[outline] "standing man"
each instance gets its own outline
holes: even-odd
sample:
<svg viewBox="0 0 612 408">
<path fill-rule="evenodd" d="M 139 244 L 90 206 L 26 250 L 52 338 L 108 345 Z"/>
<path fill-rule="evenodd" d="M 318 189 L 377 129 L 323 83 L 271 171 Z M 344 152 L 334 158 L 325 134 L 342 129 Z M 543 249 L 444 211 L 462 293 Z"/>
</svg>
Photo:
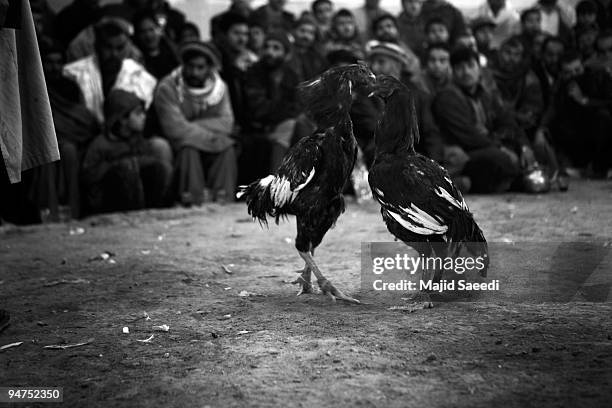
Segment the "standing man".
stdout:
<svg viewBox="0 0 612 408">
<path fill-rule="evenodd" d="M 289 32 L 293 29 L 295 22 L 295 16 L 291 13 L 283 9 L 286 3 L 286 0 L 268 0 L 268 3 L 258 8 L 251 14 L 251 18 L 258 21 L 263 26 L 266 33 L 273 31 L 283 30 L 284 31 Z"/>
</svg>

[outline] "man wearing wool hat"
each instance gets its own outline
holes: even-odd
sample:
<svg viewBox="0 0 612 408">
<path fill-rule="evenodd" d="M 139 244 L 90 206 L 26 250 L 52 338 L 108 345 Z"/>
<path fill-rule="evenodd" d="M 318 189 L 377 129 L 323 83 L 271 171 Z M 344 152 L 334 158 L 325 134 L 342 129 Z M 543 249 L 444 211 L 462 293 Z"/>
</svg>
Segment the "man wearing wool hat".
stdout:
<svg viewBox="0 0 612 408">
<path fill-rule="evenodd" d="M 400 79 L 405 69 L 409 62 L 408 57 L 404 50 L 399 45 L 392 43 L 373 40 L 366 44 L 366 52 L 369 63 L 372 70 L 376 74 L 380 73 L 393 76 L 394 77 Z"/>
<path fill-rule="evenodd" d="M 154 104 L 163 136 L 169 140 L 175 154 L 175 180 L 178 187 L 178 198 L 184 205 L 201 204 L 210 191 L 215 201 L 224 201 L 233 199 L 237 173 L 236 155 L 232 135 L 234 118 L 227 86 L 218 73 L 220 64 L 218 52 L 212 43 L 193 41 L 184 44 L 181 50 L 183 64 L 161 80 L 155 93 Z"/>
</svg>

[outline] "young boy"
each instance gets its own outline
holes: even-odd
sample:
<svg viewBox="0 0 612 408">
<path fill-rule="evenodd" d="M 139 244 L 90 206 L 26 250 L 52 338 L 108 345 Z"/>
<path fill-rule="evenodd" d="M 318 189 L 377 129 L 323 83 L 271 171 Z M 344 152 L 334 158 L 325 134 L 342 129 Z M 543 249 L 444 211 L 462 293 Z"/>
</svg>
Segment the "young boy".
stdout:
<svg viewBox="0 0 612 408">
<path fill-rule="evenodd" d="M 106 130 L 93 140 L 87 150 L 83 164 L 82 176 L 89 210 L 93 212 L 104 212 L 134 210 L 154 206 L 162 206 L 171 178 L 172 168 L 170 147 L 166 141 L 158 138 L 144 139 L 143 134 L 146 116 L 143 102 L 133 93 L 118 89 L 110 91 L 105 104 Z"/>
</svg>

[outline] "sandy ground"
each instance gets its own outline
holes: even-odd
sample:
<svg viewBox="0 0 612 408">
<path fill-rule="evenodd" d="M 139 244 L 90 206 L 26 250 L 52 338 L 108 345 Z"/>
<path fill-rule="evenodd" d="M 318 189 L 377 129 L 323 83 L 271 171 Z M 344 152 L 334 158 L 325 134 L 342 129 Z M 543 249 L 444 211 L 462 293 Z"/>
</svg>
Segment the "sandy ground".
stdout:
<svg viewBox="0 0 612 408">
<path fill-rule="evenodd" d="M 490 242 L 534 243 L 530 248 L 515 244 L 493 256 L 491 274 L 511 283 L 516 294 L 477 302 L 441 302 L 433 309 L 410 312 L 389 309 L 402 303 L 401 294 L 382 295 L 360 288 L 361 241 L 391 241 L 375 204 L 351 205 L 317 251 L 317 260 L 328 277 L 339 287 L 363 301 L 363 305 L 332 304 L 322 295 L 295 296 L 297 288 L 289 284 L 302 264 L 293 247 L 294 220 L 264 230 L 249 219 L 242 204 L 100 216 L 72 224 L 0 228 L 0 308 L 10 309 L 14 321 L 0 336 L 0 346 L 19 341 L 23 345 L 0 352 L 0 386 L 64 386 L 64 406 L 139 407 L 302 406 L 397 407 L 553 407 L 609 406 L 612 395 L 612 263 L 610 249 L 612 238 L 612 184 L 608 182 L 576 182 L 569 192 L 544 195 L 468 196 L 467 200 Z M 529 276 L 544 265 L 541 276 L 554 273 L 576 284 L 570 295 L 543 302 Z M 579 279 L 572 278 L 592 252 L 596 259 Z M 43 349 L 47 345 L 89 342 L 86 346 L 63 349 Z M 564 257 L 562 264 L 542 254 L 551 252 Z M 157 331 L 152 326 L 168 324 L 169 332 Z M 104 251 L 111 253 L 110 259 L 98 259 Z"/>
</svg>

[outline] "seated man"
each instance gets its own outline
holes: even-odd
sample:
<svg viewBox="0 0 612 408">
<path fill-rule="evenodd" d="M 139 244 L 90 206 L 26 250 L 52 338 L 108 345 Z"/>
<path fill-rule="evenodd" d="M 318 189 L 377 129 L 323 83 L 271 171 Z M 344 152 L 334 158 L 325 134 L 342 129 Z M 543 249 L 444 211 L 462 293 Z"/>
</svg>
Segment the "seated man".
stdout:
<svg viewBox="0 0 612 408">
<path fill-rule="evenodd" d="M 368 61 L 372 72 L 377 75 L 389 75 L 401 80 L 415 92 L 415 105 L 421 138 L 419 142 L 415 147 L 417 151 L 435 160 L 442 160 L 442 145 L 439 131 L 432 118 L 430 107 L 430 98 L 422 91 L 417 90 L 410 82 L 408 78 L 402 76 L 407 59 L 401 48 L 391 43 L 380 43 L 369 50 Z M 355 136 L 364 154 L 365 162 L 368 167 L 372 164 L 375 152 L 374 137 L 375 131 L 382 112 L 382 107 L 366 95 L 359 95 L 356 100 L 351 111 L 351 118 L 353 119 Z M 406 115 L 410 114 L 410 107 L 406 107 Z"/>
<path fill-rule="evenodd" d="M 499 52 L 499 57 L 492 69 L 494 78 L 506 110 L 512 114 L 515 120 L 532 142 L 538 162 L 545 165 L 551 176 L 559 173 L 560 169 L 554 150 L 548 140 L 540 135 L 535 134 L 545 107 L 541 87 L 538 78 L 530 68 L 522 43 L 517 35 L 503 42 Z"/>
<path fill-rule="evenodd" d="M 248 48 L 249 32 L 248 20 L 243 15 L 233 12 L 226 12 L 218 18 L 216 30 L 216 38 L 214 41 L 221 53 L 221 65 L 220 76 L 227 85 L 234 115 L 236 133 L 240 132 L 239 128 L 243 128 L 245 124 L 246 103 L 244 93 L 244 84 L 248 68 L 254 64 L 259 58 Z"/>
<path fill-rule="evenodd" d="M 306 14 L 298 20 L 293 33 L 295 39 L 292 56 L 290 57 L 289 64 L 291 68 L 298 76 L 300 82 L 311 79 L 320 74 L 326 69 L 327 62 L 321 50 L 322 46 L 317 37 L 317 28 L 315 20 Z"/>
<path fill-rule="evenodd" d="M 174 45 L 163 33 L 163 28 L 158 21 L 156 15 L 151 11 L 137 13 L 133 19 L 135 43 L 142 53 L 145 67 L 155 78 L 159 80 L 168 74 L 179 65 L 180 61 Z"/>
<path fill-rule="evenodd" d="M 452 71 L 450 63 L 450 51 L 447 45 L 443 43 L 434 43 L 428 47 L 426 53 L 425 68 L 421 75 L 413 80 L 413 83 L 420 89 L 432 97 L 442 89 L 452 84 Z"/>
<path fill-rule="evenodd" d="M 333 16 L 331 25 L 329 41 L 325 44 L 324 49 L 326 55 L 331 52 L 342 49 L 349 51 L 361 58 L 365 55 L 363 47 L 363 40 L 355 22 L 354 15 L 348 9 L 340 9 Z"/>
<path fill-rule="evenodd" d="M 212 190 L 213 199 L 220 201 L 233 201 L 236 184 L 237 167 L 234 141 L 231 137 L 234 121 L 228 89 L 218 72 L 220 64 L 216 49 L 212 44 L 200 42 L 190 42 L 183 45 L 181 52 L 183 64 L 162 80 L 155 92 L 154 106 L 161 127 L 162 135 L 169 140 L 175 153 L 175 167 L 179 199 L 183 205 L 202 204 L 208 189 Z"/>
<path fill-rule="evenodd" d="M 521 162 L 533 163 L 533 154 L 524 135 L 512 118 L 504 109 L 498 96 L 481 84 L 481 68 L 478 61 L 478 54 L 471 49 L 461 48 L 452 53 L 451 62 L 455 84 L 442 90 L 436 95 L 432 106 L 433 112 L 446 144 L 462 151 L 467 155 L 460 163 L 452 163 L 456 174 L 467 176 L 471 185 L 470 191 L 484 193 L 502 192 L 508 190 L 521 172 Z"/>
<path fill-rule="evenodd" d="M 247 178 L 256 178 L 276 170 L 290 146 L 295 128 L 296 120 L 300 112 L 297 101 L 296 88 L 299 83 L 297 75 L 288 65 L 288 59 L 291 54 L 291 45 L 288 35 L 283 32 L 279 31 L 269 33 L 266 38 L 262 57 L 260 61 L 251 67 L 247 73 L 245 92 L 247 104 L 247 126 L 243 142 L 243 151 L 241 157 L 241 183 L 248 182 Z"/>
<path fill-rule="evenodd" d="M 84 96 L 86 106 L 96 117 L 101 125 L 104 121 L 104 99 L 111 89 L 117 88 L 133 92 L 149 106 L 152 100 L 153 92 L 157 81 L 141 64 L 128 57 L 129 49 L 129 33 L 125 31 L 125 27 L 112 20 L 96 25 L 95 44 L 96 53 L 66 65 L 64 69 L 65 75 L 75 80 Z"/>
<path fill-rule="evenodd" d="M 600 69 L 608 71 L 612 76 L 612 30 L 608 29 L 603 31 L 599 34 L 595 44 L 595 55 L 587 61 L 585 62 L 585 66 L 594 69 Z"/>
<path fill-rule="evenodd" d="M 552 139 L 563 155 L 567 157 L 575 167 L 586 167 L 590 165 L 590 175 L 598 178 L 605 177 L 612 166 L 612 141 L 610 130 L 612 126 L 612 77 L 606 71 L 584 69 L 580 56 L 576 51 L 567 51 L 562 58 L 560 80 L 552 99 L 550 108 L 543 118 L 540 132 L 550 132 Z"/>
<path fill-rule="evenodd" d="M 95 213 L 100 212 L 123 211 L 162 206 L 171 179 L 172 169 L 168 156 L 169 145 L 161 138 L 144 139 L 143 132 L 146 115 L 143 102 L 134 94 L 117 88 L 110 93 L 105 103 L 105 113 L 107 118 L 105 131 L 95 139 L 88 147 L 84 158 L 82 170 L 82 179 L 87 199 L 89 210 Z"/>
<path fill-rule="evenodd" d="M 393 43 L 399 45 L 405 53 L 408 60 L 405 69 L 408 75 L 412 77 L 416 76 L 420 74 L 420 63 L 419 59 L 413 51 L 402 40 L 401 42 L 396 18 L 390 14 L 383 14 L 374 20 L 372 24 L 372 31 L 374 34 L 374 39 L 380 42 L 384 42 Z"/>
</svg>

